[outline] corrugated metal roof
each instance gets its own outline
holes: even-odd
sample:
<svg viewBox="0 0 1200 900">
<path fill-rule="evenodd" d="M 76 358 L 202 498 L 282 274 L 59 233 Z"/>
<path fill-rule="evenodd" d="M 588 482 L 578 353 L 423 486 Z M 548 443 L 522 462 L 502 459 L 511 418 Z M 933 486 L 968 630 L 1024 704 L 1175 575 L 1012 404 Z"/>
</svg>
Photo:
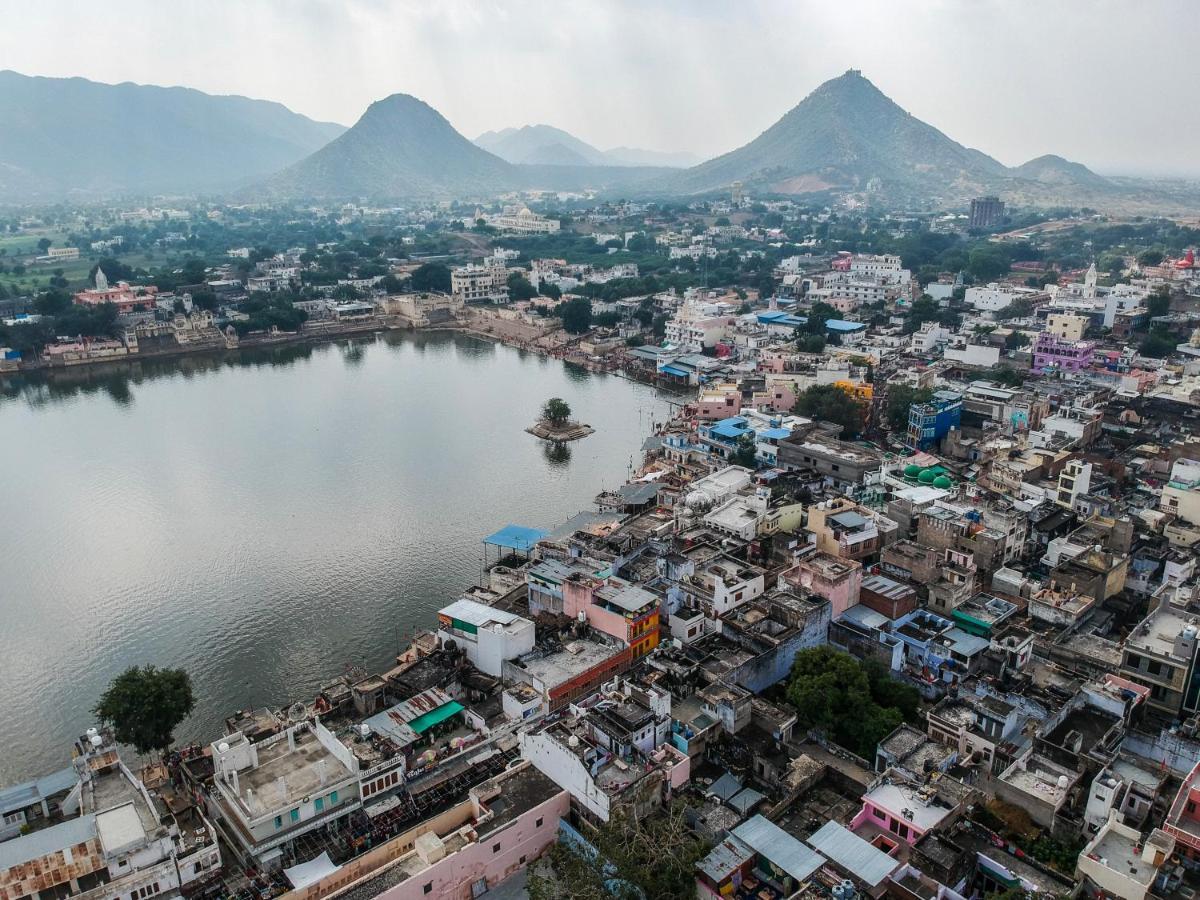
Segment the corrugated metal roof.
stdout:
<svg viewBox="0 0 1200 900">
<path fill-rule="evenodd" d="M 741 841 L 801 882 L 807 879 L 825 863 L 826 859 L 761 815 L 756 815 L 733 830 L 732 834 Z"/>
<path fill-rule="evenodd" d="M 709 795 L 718 797 L 723 802 L 729 800 L 743 789 L 742 783 L 733 775 L 727 772 L 716 781 L 710 785 L 706 793 Z"/>
<path fill-rule="evenodd" d="M 6 870 L 22 863 L 29 862 L 68 847 L 74 847 L 97 836 L 95 816 L 88 814 L 0 843 L 0 871 Z"/>
<path fill-rule="evenodd" d="M 728 801 L 729 806 L 744 816 L 760 802 L 764 799 L 764 795 L 757 791 L 751 788 L 745 788 Z"/>
<path fill-rule="evenodd" d="M 705 858 L 697 864 L 699 869 L 715 883 L 719 884 L 736 869 L 753 859 L 755 851 L 736 838 L 731 836 L 715 846 Z"/>
<path fill-rule="evenodd" d="M 68 767 L 34 780 L 11 786 L 0 791 L 0 814 L 4 814 L 25 808 L 59 792 L 72 790 L 78 780 L 78 776 L 73 767 Z"/>
<path fill-rule="evenodd" d="M 491 623 L 498 623 L 505 625 L 521 620 L 521 617 L 509 612 L 495 608 L 479 602 L 465 598 L 461 598 L 448 606 L 440 610 L 439 613 L 471 624 L 478 627 Z"/>
<path fill-rule="evenodd" d="M 830 821 L 807 839 L 807 843 L 834 862 L 847 872 L 871 887 L 875 887 L 898 866 L 899 862 L 834 821 Z"/>
</svg>

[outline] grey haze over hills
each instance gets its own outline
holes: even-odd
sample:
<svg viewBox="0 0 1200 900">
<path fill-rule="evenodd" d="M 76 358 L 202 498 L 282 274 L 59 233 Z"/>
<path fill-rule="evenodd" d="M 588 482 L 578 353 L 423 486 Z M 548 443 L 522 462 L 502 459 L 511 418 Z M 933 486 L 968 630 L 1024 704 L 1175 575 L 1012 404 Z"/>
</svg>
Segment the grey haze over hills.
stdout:
<svg viewBox="0 0 1200 900">
<path fill-rule="evenodd" d="M 559 141 L 555 150 L 539 155 L 528 163 L 511 163 L 469 141 L 429 104 L 407 94 L 396 94 L 372 104 L 350 129 L 316 152 L 251 189 L 251 193 L 282 198 L 462 199 L 483 198 L 502 192 L 521 189 L 567 191 L 610 189 L 649 182 L 669 169 L 582 163 L 579 152 Z"/>
<path fill-rule="evenodd" d="M 626 147 L 620 147 L 602 151 L 563 130 L 549 125 L 540 124 L 485 132 L 477 137 L 474 143 L 511 163 L 518 164 L 620 166 L 655 166 L 685 168 L 702 161 L 697 155 L 687 152 L 657 151 Z"/>
<path fill-rule="evenodd" d="M 42 78 L 0 71 L 0 201 L 87 199 L 125 195 L 221 193 L 272 198 L 485 199 L 514 190 L 591 191 L 645 198 L 724 194 L 738 180 L 756 195 L 854 194 L 873 202 L 959 209 L 971 197 L 992 192 L 1017 205 L 1071 205 L 1126 212 L 1163 213 L 1200 210 L 1200 194 L 1195 185 L 1101 176 L 1080 164 L 1048 154 L 1011 169 L 979 150 L 967 148 L 898 106 L 855 69 L 820 86 L 761 135 L 734 151 L 686 169 L 638 163 L 664 162 L 662 154 L 628 149 L 601 151 L 562 130 L 542 125 L 484 134 L 478 140 L 496 153 L 467 140 L 434 108 L 412 96 L 398 93 L 372 104 L 352 128 L 309 120 L 278 104 L 239 97 L 218 97 L 187 89 Z"/>
<path fill-rule="evenodd" d="M 425 102 L 406 94 L 395 94 L 371 104 L 355 125 L 325 146 L 264 182 L 263 191 L 278 196 L 407 198 L 469 196 L 484 192 L 514 190 L 522 184 L 514 166 L 465 139 L 444 117 Z"/>
<path fill-rule="evenodd" d="M 308 155 L 345 131 L 342 125 L 314 121 L 274 102 L 232 96 L 216 96 L 183 87 L 164 87 L 126 83 L 109 85 L 78 78 L 33 77 L 0 70 L 0 200 L 51 200 L 165 193 L 189 193 L 223 190 L 240 180 L 261 178 Z"/>
<path fill-rule="evenodd" d="M 1062 166 L 1037 160 L 1013 170 L 983 152 L 963 146 L 898 106 L 856 70 L 825 82 L 752 142 L 670 178 L 666 186 L 684 193 L 714 192 L 735 181 L 769 193 L 800 194 L 825 191 L 860 192 L 895 200 L 933 198 L 960 200 L 980 193 L 1015 188 L 1028 181 L 1027 191 L 1037 193 L 1040 185 L 1052 184 L 1054 189 L 1068 191 L 1083 187 L 1104 192 L 1110 184 L 1081 165 L 1061 160 Z"/>
</svg>

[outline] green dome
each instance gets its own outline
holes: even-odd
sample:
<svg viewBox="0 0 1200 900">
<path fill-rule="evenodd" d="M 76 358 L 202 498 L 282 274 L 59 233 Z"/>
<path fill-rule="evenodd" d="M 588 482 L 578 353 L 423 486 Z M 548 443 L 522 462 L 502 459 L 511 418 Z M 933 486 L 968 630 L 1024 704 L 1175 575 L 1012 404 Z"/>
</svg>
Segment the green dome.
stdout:
<svg viewBox="0 0 1200 900">
<path fill-rule="evenodd" d="M 910 464 L 905 467 L 904 472 L 904 477 L 914 479 L 918 477 L 922 471 L 921 467 L 915 464 Z"/>
<path fill-rule="evenodd" d="M 918 480 L 921 484 L 928 485 L 934 482 L 935 476 L 931 470 L 927 469 L 921 471 L 918 477 Z"/>
<path fill-rule="evenodd" d="M 949 489 L 952 485 L 952 480 L 947 476 L 943 474 L 936 477 L 932 482 L 934 487 L 941 489 Z"/>
</svg>

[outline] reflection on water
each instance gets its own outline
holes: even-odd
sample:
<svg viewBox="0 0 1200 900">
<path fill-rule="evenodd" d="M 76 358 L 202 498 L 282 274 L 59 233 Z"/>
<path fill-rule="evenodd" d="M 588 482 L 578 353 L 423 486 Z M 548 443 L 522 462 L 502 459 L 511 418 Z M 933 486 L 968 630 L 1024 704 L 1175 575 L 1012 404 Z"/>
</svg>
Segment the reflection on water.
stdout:
<svg viewBox="0 0 1200 900">
<path fill-rule="evenodd" d="M 312 696 L 320 683 L 352 664 L 378 670 L 391 664 L 397 645 L 479 577 L 480 538 L 512 521 L 546 529 L 587 508 L 601 487 L 621 483 L 652 421 L 662 421 L 668 410 L 652 389 L 610 376 L 592 376 L 482 340 L 447 334 L 386 334 L 330 344 L 277 346 L 162 360 L 139 360 L 0 379 L 0 510 L 7 516 L 0 578 L 0 784 L 11 783 L 66 765 L 69 742 L 89 724 L 89 709 L 114 674 L 134 663 L 183 666 L 193 675 L 198 710 L 176 733 L 182 739 L 212 739 L 233 709 Z M 523 431 L 550 396 L 562 396 L 597 432 L 573 446 L 546 444 Z"/>
<path fill-rule="evenodd" d="M 558 441 L 543 441 L 543 454 L 547 462 L 554 466 L 563 466 L 571 462 L 572 454 L 569 446 L 566 442 Z"/>
</svg>

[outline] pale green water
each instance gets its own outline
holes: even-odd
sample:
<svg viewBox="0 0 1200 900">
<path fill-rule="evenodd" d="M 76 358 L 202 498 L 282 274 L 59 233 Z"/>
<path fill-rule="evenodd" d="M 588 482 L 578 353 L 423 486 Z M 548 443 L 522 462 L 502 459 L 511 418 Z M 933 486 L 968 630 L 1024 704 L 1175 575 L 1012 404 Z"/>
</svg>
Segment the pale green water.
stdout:
<svg viewBox="0 0 1200 900">
<path fill-rule="evenodd" d="M 89 710 L 111 677 L 132 663 L 184 666 L 193 676 L 198 708 L 176 737 L 215 740 L 224 716 L 242 707 L 311 697 L 321 682 L 354 663 L 375 671 L 390 665 L 399 639 L 433 623 L 435 612 L 480 577 L 481 538 L 509 522 L 548 528 L 587 508 L 600 488 L 620 485 L 651 426 L 669 411 L 653 389 L 615 377 L 591 375 L 512 349 L 457 335 L 388 336 L 353 342 L 75 371 L 50 379 L 0 380 L 0 736 L 0 786 L 65 765 L 71 740 L 90 724 Z M 562 396 L 597 433 L 569 446 L 566 460 L 523 430 L 550 396 Z"/>
</svg>

